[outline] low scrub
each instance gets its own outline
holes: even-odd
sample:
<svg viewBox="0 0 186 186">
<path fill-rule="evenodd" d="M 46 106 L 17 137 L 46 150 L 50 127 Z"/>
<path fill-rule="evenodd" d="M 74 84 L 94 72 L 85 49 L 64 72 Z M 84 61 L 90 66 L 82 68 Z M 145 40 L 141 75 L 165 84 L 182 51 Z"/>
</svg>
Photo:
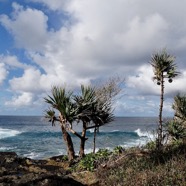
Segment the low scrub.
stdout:
<svg viewBox="0 0 186 186">
<path fill-rule="evenodd" d="M 99 167 L 100 165 L 104 166 L 108 161 L 116 159 L 124 150 L 122 147 L 118 146 L 114 148 L 113 151 L 111 151 L 107 149 L 101 149 L 96 153 L 95 154 L 93 153 L 86 154 L 86 156 L 84 157 L 77 163 L 72 167 L 73 171 L 85 171 L 85 170 L 89 171 L 93 171 Z"/>
<path fill-rule="evenodd" d="M 186 182 L 186 160 L 185 162 L 186 154 L 186 144 L 175 144 L 177 145 L 172 144 L 172 145 L 167 146 L 161 151 L 150 150 L 136 149 L 136 152 L 133 148 L 132 152 L 129 150 L 121 155 L 114 163 L 109 163 L 104 167 L 101 166 L 95 171 L 99 181 L 99 185 L 109 186 L 111 185 L 115 186 L 120 185 L 124 186 L 133 185 L 143 186 L 156 185 L 160 186 L 169 185 L 184 186 Z"/>
</svg>

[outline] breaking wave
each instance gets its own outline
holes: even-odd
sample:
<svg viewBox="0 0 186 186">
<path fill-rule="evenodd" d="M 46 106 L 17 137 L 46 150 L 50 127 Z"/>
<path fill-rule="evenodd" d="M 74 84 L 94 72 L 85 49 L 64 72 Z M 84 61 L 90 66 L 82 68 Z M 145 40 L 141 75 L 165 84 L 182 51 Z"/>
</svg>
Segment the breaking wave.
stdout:
<svg viewBox="0 0 186 186">
<path fill-rule="evenodd" d="M 11 137 L 15 136 L 21 133 L 21 132 L 17 130 L 7 129 L 0 128 L 0 139 Z"/>
</svg>

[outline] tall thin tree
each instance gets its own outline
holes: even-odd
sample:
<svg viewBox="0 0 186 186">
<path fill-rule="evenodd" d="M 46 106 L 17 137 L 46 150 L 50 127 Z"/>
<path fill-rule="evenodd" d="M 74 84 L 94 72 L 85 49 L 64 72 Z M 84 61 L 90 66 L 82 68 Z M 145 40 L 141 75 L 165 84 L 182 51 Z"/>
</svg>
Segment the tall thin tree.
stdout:
<svg viewBox="0 0 186 186">
<path fill-rule="evenodd" d="M 167 53 L 166 49 L 163 49 L 163 50 L 152 55 L 150 63 L 151 64 L 153 68 L 154 74 L 153 80 L 157 82 L 158 83 L 156 84 L 161 86 L 160 98 L 159 117 L 158 131 L 157 144 L 157 148 L 160 150 L 162 146 L 163 140 L 163 121 L 162 117 L 163 109 L 164 96 L 165 80 L 167 78 L 169 83 L 172 83 L 173 79 L 180 74 L 179 73 L 176 69 L 177 69 L 177 67 L 175 63 L 175 58 L 174 56 Z"/>
</svg>

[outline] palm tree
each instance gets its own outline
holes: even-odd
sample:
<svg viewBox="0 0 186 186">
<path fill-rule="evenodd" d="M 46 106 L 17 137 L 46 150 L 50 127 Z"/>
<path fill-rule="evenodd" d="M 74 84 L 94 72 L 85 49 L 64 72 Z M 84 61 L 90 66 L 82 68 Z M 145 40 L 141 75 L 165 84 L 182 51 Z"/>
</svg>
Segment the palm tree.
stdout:
<svg viewBox="0 0 186 186">
<path fill-rule="evenodd" d="M 67 92 L 64 88 L 52 87 L 52 96 L 48 96 L 44 98 L 45 102 L 49 104 L 52 107 L 45 111 L 45 117 L 49 119 L 50 123 L 51 121 L 54 126 L 56 121 L 60 123 L 61 128 L 64 140 L 67 146 L 67 151 L 69 159 L 70 160 L 74 159 L 75 156 L 73 144 L 70 134 L 66 131 L 69 131 L 75 135 L 80 138 L 80 149 L 79 153 L 81 158 L 85 155 L 84 151 L 85 147 L 85 143 L 87 139 L 86 134 L 87 129 L 94 128 L 98 128 L 106 123 L 110 122 L 113 115 L 111 109 L 111 105 L 106 102 L 101 102 L 96 96 L 94 87 L 86 86 L 81 85 L 81 95 L 73 95 L 71 91 Z M 75 121 L 82 121 L 82 130 L 81 135 L 77 132 L 73 130 L 72 123 Z M 59 112 L 58 116 L 55 115 L 55 111 Z"/>
<path fill-rule="evenodd" d="M 86 131 L 93 128 L 97 131 L 98 128 L 103 125 L 113 120 L 113 115 L 111 109 L 111 104 L 109 104 L 106 102 L 101 102 L 99 98 L 98 98 L 94 87 L 86 86 L 81 85 L 81 95 L 77 96 L 74 96 L 74 100 L 77 106 L 77 113 L 76 117 L 80 120 L 82 121 L 82 130 L 80 148 L 80 152 L 79 150 L 80 157 L 82 157 L 86 154 L 84 154 L 85 143 L 88 138 L 86 138 Z M 94 150 L 95 148 L 95 132 L 94 134 Z"/>
<path fill-rule="evenodd" d="M 113 109 L 112 111 L 112 106 L 111 102 L 102 102 L 99 98 L 97 101 L 96 107 L 93 112 L 94 114 L 92 115 L 92 119 L 94 126 L 89 126 L 88 129 L 92 128 L 93 127 L 94 127 L 94 131 L 93 146 L 93 153 L 95 153 L 96 143 L 96 135 L 98 131 L 99 133 L 99 127 L 103 126 L 104 125 L 113 121 L 114 120 Z"/>
<path fill-rule="evenodd" d="M 89 138 L 86 138 L 86 134 L 87 128 L 92 119 L 93 109 L 96 106 L 94 106 L 96 103 L 95 95 L 95 91 L 94 88 L 88 86 L 86 87 L 83 85 L 81 85 L 81 95 L 78 95 L 74 96 L 74 100 L 76 104 L 77 108 L 77 113 L 76 118 L 77 116 L 78 121 L 82 121 L 82 132 L 80 140 L 81 140 L 80 145 L 80 152 L 79 150 L 80 157 L 82 157 L 86 154 L 84 153 L 85 145 L 85 141 Z"/>
<path fill-rule="evenodd" d="M 52 108 L 53 109 L 49 109 L 44 113 L 46 113 L 45 117 L 49 119 L 52 123 L 53 126 L 56 121 L 57 121 L 60 123 L 61 129 L 62 130 L 63 138 L 67 146 L 67 150 L 68 158 L 69 160 L 73 160 L 75 156 L 75 154 L 72 140 L 70 135 L 67 131 L 68 128 L 70 128 L 74 119 L 75 113 L 76 111 L 73 104 L 71 100 L 72 92 L 66 92 L 65 88 L 52 87 L 52 96 L 47 95 L 49 96 L 45 98 L 44 97 L 45 102 L 49 104 Z M 57 117 L 56 118 L 55 113 L 54 109 L 58 111 L 59 112 L 59 116 Z"/>
<path fill-rule="evenodd" d="M 176 71 L 177 66 L 176 65 L 174 62 L 175 61 L 175 57 L 167 53 L 165 49 L 163 49 L 163 50 L 159 52 L 152 55 L 150 63 L 151 64 L 153 68 L 154 74 L 153 80 L 157 82 L 157 84 L 161 86 L 160 102 L 159 115 L 158 133 L 157 144 L 157 148 L 160 149 L 161 149 L 163 140 L 163 125 L 162 114 L 163 110 L 164 92 L 164 86 L 165 78 L 167 78 L 169 83 L 171 83 L 176 76 L 178 76 L 179 72 Z"/>
</svg>

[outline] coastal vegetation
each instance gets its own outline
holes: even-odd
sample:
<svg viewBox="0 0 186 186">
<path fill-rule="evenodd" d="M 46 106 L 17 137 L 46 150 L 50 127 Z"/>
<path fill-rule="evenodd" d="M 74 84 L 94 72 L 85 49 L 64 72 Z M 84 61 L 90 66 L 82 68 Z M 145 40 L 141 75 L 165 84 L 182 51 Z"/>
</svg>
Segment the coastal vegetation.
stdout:
<svg viewBox="0 0 186 186">
<path fill-rule="evenodd" d="M 173 119 L 166 123 L 166 126 L 168 133 L 173 141 L 184 140 L 186 139 L 186 95 L 177 94 L 174 98 L 174 101 L 172 107 L 173 108 L 175 112 L 174 117 Z"/>
<path fill-rule="evenodd" d="M 154 73 L 153 80 L 157 82 L 157 85 L 160 85 L 160 98 L 159 119 L 156 140 L 148 143 L 144 146 L 125 149 L 119 146 L 110 151 L 107 149 L 101 149 L 95 153 L 95 140 L 99 127 L 108 123 L 114 119 L 113 110 L 113 100 L 121 91 L 119 79 L 112 79 L 102 86 L 94 87 L 81 85 L 81 89 L 80 94 L 76 95 L 72 92 L 68 93 L 69 97 L 62 97 L 63 101 L 60 103 L 61 98 L 56 100 L 55 99 L 55 90 L 59 95 L 61 90 L 65 91 L 67 90 L 57 87 L 53 87 L 52 92 L 52 96 L 48 96 L 45 100 L 53 108 L 46 111 L 46 117 L 50 118 L 51 122 L 59 121 L 61 125 L 63 125 L 67 133 L 69 131 L 80 138 L 80 143 L 79 158 L 73 159 L 76 157 L 71 158 L 68 153 L 68 160 L 73 160 L 68 169 L 74 177 L 76 179 L 81 180 L 82 183 L 90 185 L 159 185 L 184 185 L 186 178 L 185 174 L 186 166 L 185 160 L 186 150 L 186 97 L 185 95 L 177 94 L 174 98 L 174 102 L 172 106 L 175 112 L 173 119 L 165 123 L 163 120 L 163 109 L 165 82 L 166 78 L 170 84 L 175 77 L 179 75 L 175 61 L 175 57 L 171 55 L 164 49 L 163 50 L 152 55 L 150 63 L 152 66 Z M 86 130 L 94 128 L 94 143 L 93 152 L 85 155 L 84 151 L 86 139 Z M 80 121 L 82 125 L 82 130 L 81 135 L 73 130 L 73 121 Z M 57 109 L 60 113 L 58 117 L 55 116 L 55 111 L 52 109 Z M 87 176 L 91 178 L 91 183 L 87 180 Z M 65 101 L 66 105 L 63 103 L 66 98 L 69 101 Z"/>
<path fill-rule="evenodd" d="M 0 182 L 3 185 L 39 185 L 51 186 L 64 185 L 71 185 L 108 186 L 123 186 L 134 185 L 143 186 L 156 185 L 160 186 L 169 185 L 184 186 L 186 182 L 186 123 L 186 94 L 177 94 L 174 98 L 172 106 L 174 113 L 174 118 L 164 123 L 162 114 L 163 110 L 164 92 L 165 79 L 167 78 L 170 84 L 179 73 L 176 69 L 175 58 L 164 50 L 153 55 L 150 62 L 154 71 L 154 79 L 161 88 L 160 99 L 159 120 L 156 140 L 148 142 L 145 146 L 135 147 L 125 149 L 119 145 L 112 150 L 100 149 L 95 153 L 96 137 L 100 127 L 114 120 L 113 109 L 114 99 L 122 93 L 123 81 L 119 78 L 111 78 L 106 82 L 98 86 L 89 86 L 81 85 L 79 92 L 69 90 L 65 87 L 60 87 L 54 86 L 51 91 L 51 94 L 43 98 L 49 107 L 45 112 L 45 117 L 51 122 L 53 127 L 57 123 L 60 125 L 63 139 L 67 148 L 67 155 L 63 155 L 49 158 L 44 160 L 34 160 L 27 158 L 20 158 L 14 153 L 0 153 Z M 94 129 L 94 145 L 91 153 L 85 155 L 85 146 L 88 139 L 86 135 L 88 129 Z M 80 139 L 79 156 L 75 154 L 73 141 L 71 135 L 74 135 Z M 74 126 L 75 123 L 81 126 L 82 132 L 75 131 Z"/>
<path fill-rule="evenodd" d="M 157 144 L 156 141 L 152 141 L 141 147 L 135 147 L 127 149 L 123 149 L 122 147 L 117 147 L 112 151 L 105 149 L 100 150 L 95 154 L 89 154 L 78 162 L 72 170 L 76 172 L 89 171 L 93 172 L 95 185 L 105 186 L 116 185 L 128 186 L 129 185 L 139 185 L 143 186 L 154 185 L 162 186 L 167 185 L 171 185 L 184 186 L 186 182 L 186 160 L 185 162 L 186 154 L 186 129 L 185 124 L 186 110 L 186 96 L 179 94 L 174 97 L 174 101 L 172 107 L 175 111 L 174 118 L 163 125 L 164 129 L 164 138 L 169 139 L 161 145 L 161 150 L 157 148 Z M 82 183 L 85 180 L 86 174 L 81 178 Z"/>
<path fill-rule="evenodd" d="M 27 158 L 18 157 L 15 153 L 0 153 L 0 161 L 1 165 L 0 170 L 0 182 L 2 186 L 6 186 L 23 185 L 27 186 L 34 185 L 39 186 L 43 185 L 48 186 L 58 186 L 62 185 L 67 186 L 118 186 L 126 186 L 131 185 L 138 186 L 145 186 L 154 185 L 161 186 L 168 185 L 185 186 L 186 180 L 186 176 L 185 172 L 186 168 L 186 163 L 185 159 L 186 155 L 186 144 L 179 141 L 163 146 L 161 153 L 156 149 L 155 145 L 149 144 L 143 147 L 138 147 L 127 149 L 122 149 L 121 147 L 117 147 L 112 151 L 102 149 L 95 153 L 88 154 L 81 159 L 77 159 L 69 163 L 67 155 L 53 157 L 43 160 L 34 160 Z"/>
</svg>

